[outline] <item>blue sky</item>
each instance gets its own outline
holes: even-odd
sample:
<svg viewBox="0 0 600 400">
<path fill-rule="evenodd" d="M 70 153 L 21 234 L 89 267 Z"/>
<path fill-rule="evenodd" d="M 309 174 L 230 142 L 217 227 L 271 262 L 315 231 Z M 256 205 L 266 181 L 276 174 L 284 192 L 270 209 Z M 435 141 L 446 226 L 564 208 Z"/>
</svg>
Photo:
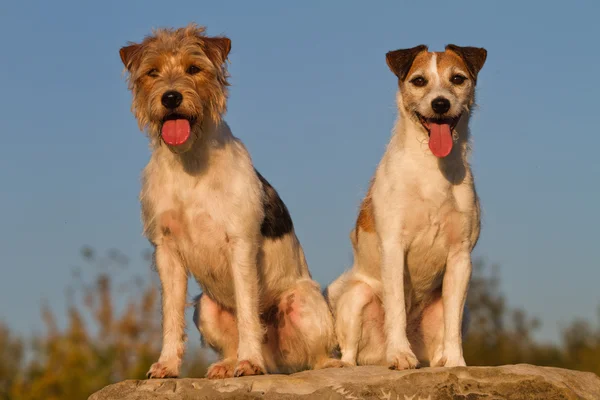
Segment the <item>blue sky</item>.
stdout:
<svg viewBox="0 0 600 400">
<path fill-rule="evenodd" d="M 0 281 L 0 318 L 24 334 L 42 328 L 38 309 L 43 300 L 60 311 L 72 267 L 79 263 L 79 247 L 89 244 L 101 251 L 116 247 L 134 259 L 148 246 L 142 235 L 137 197 L 140 173 L 149 156 L 148 146 L 133 117 L 117 50 L 128 41 L 138 41 L 154 27 L 183 25 L 193 21 L 208 27 L 209 34 L 225 34 L 232 38 L 230 103 L 226 120 L 248 147 L 259 170 L 271 181 L 289 207 L 315 279 L 325 285 L 351 264 L 349 236 L 362 195 L 387 143 L 396 114 L 394 100 L 396 80 L 385 64 L 385 52 L 424 43 L 439 51 L 448 43 L 486 47 L 489 55 L 478 82 L 478 110 L 471 123 L 474 140 L 473 168 L 484 214 L 483 234 L 475 253 L 501 266 L 502 287 L 511 303 L 543 319 L 542 338 L 555 339 L 561 325 L 576 317 L 594 318 L 600 303 L 598 241 L 600 191 L 598 187 L 600 135 L 598 128 L 599 3 L 591 1 L 565 2 L 488 2 L 316 1 L 204 2 L 181 0 L 168 6 L 165 1 L 39 1 L 0 3 L 0 76 L 3 143 L 0 147 L 0 214 L 0 259 L 4 277 Z M 135 271 L 145 275 L 148 265 L 136 261 Z"/>
</svg>

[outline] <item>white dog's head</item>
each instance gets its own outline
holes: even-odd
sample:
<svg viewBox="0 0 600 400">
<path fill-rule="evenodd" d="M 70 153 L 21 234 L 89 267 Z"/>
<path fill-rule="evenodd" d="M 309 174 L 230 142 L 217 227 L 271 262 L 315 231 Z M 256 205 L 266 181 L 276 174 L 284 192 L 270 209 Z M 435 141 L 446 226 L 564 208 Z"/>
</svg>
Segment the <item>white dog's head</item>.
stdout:
<svg viewBox="0 0 600 400">
<path fill-rule="evenodd" d="M 475 100 L 475 87 L 478 74 L 485 62 L 487 54 L 485 48 L 461 47 L 449 44 L 443 52 L 429 52 L 427 46 L 421 45 L 413 48 L 391 51 L 386 54 L 386 61 L 392 72 L 398 77 L 400 92 L 398 107 L 403 117 L 411 119 L 421 126 L 423 134 L 429 136 L 429 147 L 434 155 L 441 158 L 447 156 L 452 149 L 453 141 L 452 132 L 463 116 L 468 114 Z"/>
</svg>

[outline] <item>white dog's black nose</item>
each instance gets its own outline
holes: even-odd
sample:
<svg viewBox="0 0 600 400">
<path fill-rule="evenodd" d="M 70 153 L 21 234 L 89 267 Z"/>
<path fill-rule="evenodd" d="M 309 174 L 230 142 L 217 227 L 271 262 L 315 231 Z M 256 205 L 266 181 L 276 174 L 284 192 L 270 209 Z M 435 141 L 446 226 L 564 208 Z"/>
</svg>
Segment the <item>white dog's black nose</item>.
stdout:
<svg viewBox="0 0 600 400">
<path fill-rule="evenodd" d="M 161 99 L 161 102 L 165 108 L 170 109 L 174 109 L 178 107 L 182 102 L 183 98 L 182 94 L 176 91 L 168 91 L 163 94 L 163 95 Z"/>
<path fill-rule="evenodd" d="M 451 105 L 449 100 L 443 97 L 437 97 L 432 101 L 431 106 L 434 112 L 438 114 L 444 114 L 449 111 Z"/>
</svg>

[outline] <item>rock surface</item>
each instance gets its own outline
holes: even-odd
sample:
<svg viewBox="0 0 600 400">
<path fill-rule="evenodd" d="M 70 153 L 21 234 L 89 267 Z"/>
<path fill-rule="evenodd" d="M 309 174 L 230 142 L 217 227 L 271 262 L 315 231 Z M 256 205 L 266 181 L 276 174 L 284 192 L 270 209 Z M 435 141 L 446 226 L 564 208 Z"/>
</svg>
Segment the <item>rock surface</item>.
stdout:
<svg viewBox="0 0 600 400">
<path fill-rule="evenodd" d="M 493 367 L 428 368 L 409 371 L 392 371 L 382 367 L 360 367 L 307 371 L 291 375 L 269 375 L 218 380 L 197 379 L 131 380 L 111 385 L 90 396 L 88 400 L 142 400 L 159 399 L 163 400 L 178 399 L 186 400 L 207 399 L 365 399 L 392 400 L 432 400 L 453 399 L 470 400 L 483 399 L 487 400 L 502 399 L 519 400 L 600 399 L 600 379 L 596 374 L 521 364 Z"/>
</svg>

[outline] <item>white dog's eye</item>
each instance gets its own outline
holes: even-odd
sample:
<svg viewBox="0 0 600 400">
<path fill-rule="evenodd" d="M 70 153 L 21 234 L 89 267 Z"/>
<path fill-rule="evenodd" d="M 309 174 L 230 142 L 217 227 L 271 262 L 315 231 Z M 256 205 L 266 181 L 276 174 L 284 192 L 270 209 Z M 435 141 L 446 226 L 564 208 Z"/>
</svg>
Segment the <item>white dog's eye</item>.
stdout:
<svg viewBox="0 0 600 400">
<path fill-rule="evenodd" d="M 419 76 L 414 78 L 410 81 L 414 86 L 420 87 L 424 87 L 427 83 L 427 80 L 424 78 Z"/>
<path fill-rule="evenodd" d="M 464 83 L 467 79 L 465 76 L 458 74 L 454 75 L 453 75 L 450 80 L 452 83 L 456 85 L 460 85 Z"/>
</svg>

